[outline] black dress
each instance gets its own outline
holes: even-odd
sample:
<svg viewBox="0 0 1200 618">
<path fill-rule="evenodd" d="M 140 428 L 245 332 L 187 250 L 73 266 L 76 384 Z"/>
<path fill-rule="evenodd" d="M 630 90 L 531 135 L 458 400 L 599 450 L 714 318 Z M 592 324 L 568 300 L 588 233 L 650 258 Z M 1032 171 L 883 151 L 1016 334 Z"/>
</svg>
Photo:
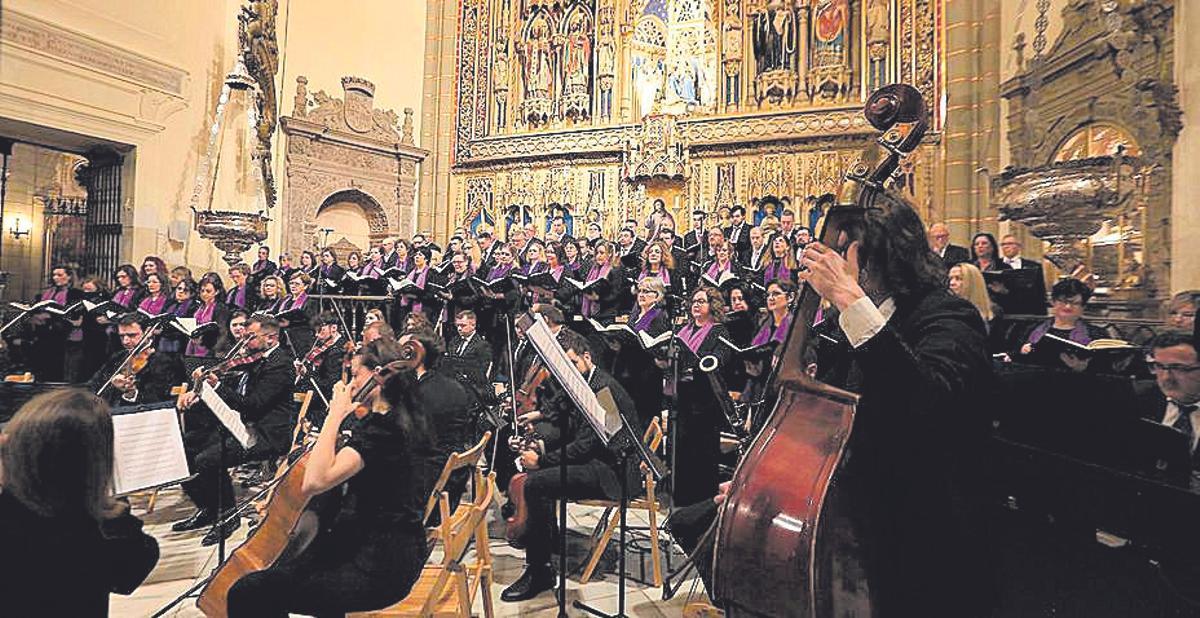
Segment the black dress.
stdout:
<svg viewBox="0 0 1200 618">
<path fill-rule="evenodd" d="M 345 447 L 354 449 L 361 456 L 365 466 L 347 481 L 342 507 L 328 530 L 321 533 L 309 548 L 294 558 L 240 579 L 229 592 L 228 617 L 281 618 L 291 613 L 314 615 L 339 615 L 345 612 L 381 609 L 405 598 L 418 577 L 429 552 L 421 520 L 425 499 L 419 483 L 419 464 L 411 455 L 410 443 L 420 443 L 399 423 L 399 413 L 371 414 L 352 423 L 352 435 Z"/>
<path fill-rule="evenodd" d="M 158 542 L 142 532 L 142 522 L 128 513 L 99 524 L 87 515 L 44 517 L 34 513 L 10 494 L 0 494 L 0 614 L 7 616 L 108 616 L 109 593 L 130 594 L 141 584 L 157 562 L 159 555 Z"/>
<path fill-rule="evenodd" d="M 679 341 L 680 357 L 679 382 L 677 386 L 678 413 L 676 427 L 673 475 L 673 498 L 676 505 L 692 504 L 716 496 L 719 479 L 720 429 L 728 424 L 724 417 L 710 378 L 696 366 L 697 360 L 710 355 L 717 357 L 719 366 L 728 363 L 728 347 L 718 341 L 720 337 L 728 337 L 728 333 L 722 324 L 715 324 L 693 354 Z"/>
</svg>

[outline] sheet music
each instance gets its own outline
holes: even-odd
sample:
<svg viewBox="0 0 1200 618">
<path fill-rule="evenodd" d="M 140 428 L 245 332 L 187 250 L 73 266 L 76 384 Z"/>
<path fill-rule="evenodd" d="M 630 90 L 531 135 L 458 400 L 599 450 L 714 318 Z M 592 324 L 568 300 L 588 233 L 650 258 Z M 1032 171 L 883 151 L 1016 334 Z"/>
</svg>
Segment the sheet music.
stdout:
<svg viewBox="0 0 1200 618">
<path fill-rule="evenodd" d="M 248 449 L 255 445 L 256 439 L 243 422 L 239 412 L 233 409 L 218 396 L 214 388 L 207 382 L 202 382 L 200 389 L 200 399 L 206 404 L 216 417 L 242 446 L 243 448 Z"/>
<path fill-rule="evenodd" d="M 606 446 L 622 425 L 619 414 L 613 415 L 617 418 L 613 428 L 607 418 L 608 414 L 583 377 L 558 343 L 543 317 L 538 315 L 526 331 L 526 338 L 546 363 L 548 369 L 555 376 L 599 436 Z"/>
<path fill-rule="evenodd" d="M 112 418 L 114 430 L 114 460 L 113 477 L 114 493 L 120 495 L 181 481 L 190 475 L 184 448 L 178 415 L 173 402 L 160 408 L 126 413 L 114 413 Z"/>
</svg>

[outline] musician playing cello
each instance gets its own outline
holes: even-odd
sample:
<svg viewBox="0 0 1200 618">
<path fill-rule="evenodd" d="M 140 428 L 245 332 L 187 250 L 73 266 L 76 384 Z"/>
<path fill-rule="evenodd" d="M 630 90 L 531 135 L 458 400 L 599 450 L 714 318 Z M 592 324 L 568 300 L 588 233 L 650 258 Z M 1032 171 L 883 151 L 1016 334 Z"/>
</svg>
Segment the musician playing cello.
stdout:
<svg viewBox="0 0 1200 618">
<path fill-rule="evenodd" d="M 866 563 L 864 567 L 875 616 L 965 617 L 978 615 L 964 602 L 974 597 L 968 586 L 986 580 L 968 554 L 973 539 L 963 533 L 965 523 L 951 500 L 959 476 L 954 473 L 977 443 L 972 441 L 972 412 L 981 408 L 972 399 L 983 391 L 992 374 L 983 321 L 973 306 L 947 292 L 945 269 L 926 243 L 922 224 L 912 207 L 899 202 L 886 210 L 868 209 L 861 224 L 853 227 L 851 236 L 839 239 L 839 249 L 812 242 L 803 255 L 801 277 L 838 312 L 825 318 L 838 324 L 851 343 L 846 360 L 854 366 L 844 387 L 861 395 L 838 491 L 846 491 Z M 671 529 L 687 550 L 706 523 L 691 522 L 695 509 L 711 510 L 712 501 L 685 508 L 672 518 Z M 708 561 L 694 555 L 703 575 Z M 889 193 L 878 199 L 900 201 Z M 832 368 L 820 367 L 822 375 Z"/>
<path fill-rule="evenodd" d="M 559 448 L 545 448 L 545 453 L 527 449 L 520 454 L 521 465 L 530 472 L 524 486 L 525 498 L 528 502 L 528 524 L 522 540 L 526 550 L 526 570 L 500 597 L 507 602 L 529 599 L 554 587 L 554 574 L 550 562 L 554 531 L 556 526 L 553 506 L 556 499 L 619 498 L 621 484 L 616 457 L 607 449 L 568 398 L 564 397 L 556 400 L 569 408 L 558 413 L 570 415 L 570 431 L 563 462 Z M 629 395 L 612 376 L 595 365 L 586 339 L 576 332 L 564 329 L 558 333 L 558 340 L 569 358 L 594 392 L 609 389 L 618 408 L 629 422 L 641 426 L 636 409 Z M 567 485 L 561 485 L 559 465 L 566 463 Z M 635 476 L 627 476 L 628 486 L 637 486 Z M 636 473 L 636 467 L 631 464 L 625 474 Z"/>
<path fill-rule="evenodd" d="M 389 340 L 377 340 L 367 345 L 351 359 L 353 379 L 350 385 L 339 382 L 335 387 L 330 410 L 309 459 L 302 486 L 308 495 L 320 494 L 345 483 L 348 490 L 331 528 L 322 532 L 308 548 L 291 558 L 279 560 L 268 569 L 243 576 L 228 592 L 228 618 L 284 618 L 290 613 L 324 616 L 342 614 L 349 611 L 381 609 L 405 597 L 418 577 L 428 554 L 422 522 L 424 489 L 415 447 L 431 440 L 423 415 L 416 414 L 406 398 L 411 379 L 388 380 L 379 390 L 380 405 L 371 405 L 368 412 L 351 422 L 351 437 L 344 447 L 337 449 L 338 429 L 358 405 L 350 399 L 373 377 L 374 369 L 400 358 L 399 345 Z"/>
</svg>

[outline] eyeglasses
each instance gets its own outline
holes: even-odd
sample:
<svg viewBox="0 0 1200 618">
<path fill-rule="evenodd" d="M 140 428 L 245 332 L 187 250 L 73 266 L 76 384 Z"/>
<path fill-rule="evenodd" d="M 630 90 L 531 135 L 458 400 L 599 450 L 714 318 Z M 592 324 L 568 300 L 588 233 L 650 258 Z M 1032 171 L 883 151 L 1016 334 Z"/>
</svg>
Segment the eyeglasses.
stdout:
<svg viewBox="0 0 1200 618">
<path fill-rule="evenodd" d="M 1160 363 L 1151 361 L 1148 364 L 1149 369 L 1156 373 L 1192 374 L 1200 370 L 1200 365 L 1190 365 L 1178 364 Z"/>
<path fill-rule="evenodd" d="M 767 297 L 772 297 L 785 296 L 785 293 L 781 291 L 776 291 L 775 290 L 767 292 Z"/>
<path fill-rule="evenodd" d="M 1056 304 L 1060 304 L 1066 306 L 1082 307 L 1084 303 L 1080 298 L 1079 300 L 1073 299 L 1068 299 L 1056 298 L 1051 301 Z"/>
<path fill-rule="evenodd" d="M 708 300 L 706 299 L 693 299 L 691 303 L 693 305 L 706 305 L 710 304 Z"/>
</svg>

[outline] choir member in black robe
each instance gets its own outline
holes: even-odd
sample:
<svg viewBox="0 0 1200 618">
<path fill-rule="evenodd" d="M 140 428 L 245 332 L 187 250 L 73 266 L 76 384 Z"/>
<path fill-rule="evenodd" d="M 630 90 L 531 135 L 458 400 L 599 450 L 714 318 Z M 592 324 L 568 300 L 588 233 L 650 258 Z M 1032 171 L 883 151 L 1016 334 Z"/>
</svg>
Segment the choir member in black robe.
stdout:
<svg viewBox="0 0 1200 618">
<path fill-rule="evenodd" d="M 31 328 L 30 339 L 36 348 L 30 355 L 30 367 L 37 381 L 42 382 L 60 382 L 64 380 L 65 360 L 68 343 L 82 344 L 82 330 L 71 325 L 64 317 L 37 310 L 27 317 L 27 322 Z M 65 308 L 81 300 L 83 295 L 81 291 L 73 286 L 73 272 L 68 268 L 59 266 L 53 269 L 51 275 L 51 286 L 42 291 L 32 302 L 52 301 Z"/>
<path fill-rule="evenodd" d="M 673 497 L 675 504 L 684 505 L 712 497 L 716 492 L 718 481 L 718 462 L 720 455 L 720 428 L 726 425 L 716 393 L 709 375 L 698 368 L 699 360 L 709 356 L 715 357 L 718 371 L 728 363 L 729 347 L 719 342 L 719 337 L 728 337 L 728 333 L 721 322 L 724 316 L 724 304 L 720 293 L 717 289 L 705 286 L 695 291 L 691 296 L 690 321 L 679 333 L 679 383 L 677 387 L 678 412 L 676 426 L 673 477 Z"/>
</svg>

